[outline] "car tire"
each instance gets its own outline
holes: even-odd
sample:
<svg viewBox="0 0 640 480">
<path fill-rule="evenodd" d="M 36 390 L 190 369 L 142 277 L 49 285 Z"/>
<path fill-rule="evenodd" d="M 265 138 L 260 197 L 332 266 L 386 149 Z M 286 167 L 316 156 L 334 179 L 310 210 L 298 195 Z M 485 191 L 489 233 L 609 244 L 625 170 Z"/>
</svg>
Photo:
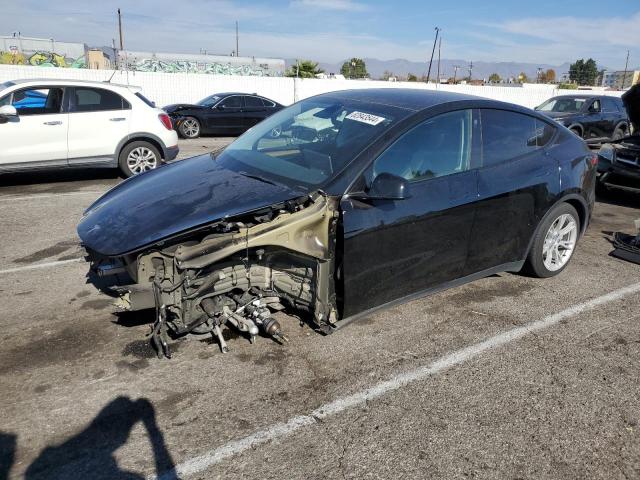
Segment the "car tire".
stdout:
<svg viewBox="0 0 640 480">
<path fill-rule="evenodd" d="M 135 141 L 126 145 L 119 154 L 119 166 L 122 173 L 125 177 L 130 177 L 156 168 L 161 164 L 162 158 L 158 149 L 151 143 L 144 141 Z"/>
<path fill-rule="evenodd" d="M 531 249 L 526 260 L 525 271 L 534 276 L 541 278 L 553 277 L 563 271 L 569 263 L 574 252 L 580 232 L 580 218 L 575 208 L 567 203 L 561 203 L 554 207 L 542 221 L 535 233 Z"/>
<path fill-rule="evenodd" d="M 201 126 L 199 121 L 194 117 L 189 116 L 184 118 L 180 123 L 178 130 L 180 134 L 183 138 L 192 139 L 200 137 Z"/>
<path fill-rule="evenodd" d="M 612 140 L 619 140 L 625 136 L 625 131 L 619 125 L 614 131 L 613 133 Z"/>
</svg>

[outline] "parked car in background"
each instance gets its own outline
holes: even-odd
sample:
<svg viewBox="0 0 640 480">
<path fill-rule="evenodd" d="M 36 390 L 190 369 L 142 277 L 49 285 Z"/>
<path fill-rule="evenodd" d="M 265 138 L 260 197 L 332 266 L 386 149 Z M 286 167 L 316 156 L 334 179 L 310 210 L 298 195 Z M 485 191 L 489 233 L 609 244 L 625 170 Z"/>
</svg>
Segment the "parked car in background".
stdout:
<svg viewBox="0 0 640 480">
<path fill-rule="evenodd" d="M 601 188 L 611 184 L 640 188 L 640 84 L 636 84 L 622 96 L 622 101 L 630 119 L 632 127 L 632 135 L 613 141 L 602 146 L 599 151 L 598 174 L 598 184 Z"/>
<path fill-rule="evenodd" d="M 600 143 L 612 140 L 616 140 L 628 135 L 630 123 L 625 109 L 620 98 L 612 96 L 600 95 L 565 95 L 553 97 L 534 109 L 553 119 L 573 132 L 588 143 Z"/>
<path fill-rule="evenodd" d="M 126 177 L 157 168 L 162 162 L 175 159 L 178 153 L 177 136 L 166 113 L 156 107 L 143 96 L 137 87 L 107 83 L 70 80 L 19 80 L 0 84 L 0 173 L 48 168 L 73 167 L 118 167 Z"/>
<path fill-rule="evenodd" d="M 165 106 L 164 110 L 168 113 L 177 132 L 184 138 L 196 138 L 203 134 L 222 135 L 239 135 L 284 107 L 278 103 L 255 94 L 235 93 L 220 93 L 205 98 L 195 104 L 176 104 Z"/>
<path fill-rule="evenodd" d="M 94 271 L 129 310 L 156 307 L 153 339 L 158 350 L 168 354 L 167 329 L 179 336 L 194 331 L 214 334 L 226 351 L 222 328 L 235 328 L 252 340 L 260 331 L 279 340 L 285 338 L 271 313 L 285 308 L 307 311 L 318 328 L 328 333 L 348 321 L 373 310 L 496 273 L 524 269 L 539 277 L 554 277 L 566 267 L 590 219 L 595 197 L 596 157 L 579 138 L 541 114 L 510 104 L 453 93 L 407 89 L 374 89 L 333 92 L 302 100 L 261 122 L 218 155 L 208 154 L 183 161 L 119 185 L 89 207 L 77 229 Z"/>
</svg>

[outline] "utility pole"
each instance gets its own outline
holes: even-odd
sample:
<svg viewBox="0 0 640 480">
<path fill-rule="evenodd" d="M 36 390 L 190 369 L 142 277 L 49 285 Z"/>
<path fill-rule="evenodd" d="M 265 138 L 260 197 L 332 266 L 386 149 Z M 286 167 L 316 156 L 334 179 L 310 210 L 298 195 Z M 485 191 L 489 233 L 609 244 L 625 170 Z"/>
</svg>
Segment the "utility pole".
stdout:
<svg viewBox="0 0 640 480">
<path fill-rule="evenodd" d="M 438 47 L 438 53 L 437 72 L 437 79 L 436 81 L 437 85 L 440 85 L 440 71 L 441 51 L 441 43 L 442 37 L 440 37 Z"/>
<path fill-rule="evenodd" d="M 119 7 L 117 11 L 118 16 L 119 34 L 119 40 L 120 50 L 124 50 L 123 33 L 122 28 L 122 24 L 121 11 Z"/>
<path fill-rule="evenodd" d="M 457 72 L 460 67 L 461 66 L 455 65 L 454 66 L 454 75 L 453 82 L 454 86 L 456 84 Z"/>
<path fill-rule="evenodd" d="M 239 42 L 238 25 L 238 21 L 236 21 L 236 56 L 239 56 Z"/>
<path fill-rule="evenodd" d="M 435 35 L 433 47 L 428 70 L 427 76 L 426 83 L 429 83 L 432 64 L 433 58 L 435 51 L 436 46 L 438 39 L 440 28 L 436 26 L 435 29 L 436 34 Z"/>
<path fill-rule="evenodd" d="M 629 57 L 629 49 L 627 52 L 625 67 L 623 80 L 622 85 L 622 89 L 626 88 L 625 87 L 626 80 L 627 76 L 628 65 Z"/>
<path fill-rule="evenodd" d="M 469 70 L 469 82 L 471 82 L 472 78 L 473 63 L 471 60 L 469 67 L 468 72 Z"/>
</svg>

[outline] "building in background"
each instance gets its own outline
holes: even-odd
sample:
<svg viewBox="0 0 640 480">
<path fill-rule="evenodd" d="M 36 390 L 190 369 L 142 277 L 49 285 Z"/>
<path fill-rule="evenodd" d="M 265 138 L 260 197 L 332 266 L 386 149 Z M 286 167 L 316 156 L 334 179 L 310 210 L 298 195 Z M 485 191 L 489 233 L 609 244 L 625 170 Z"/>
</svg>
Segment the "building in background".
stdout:
<svg viewBox="0 0 640 480">
<path fill-rule="evenodd" d="M 88 50 L 86 55 L 87 61 L 87 68 L 92 69 L 111 69 L 115 68 L 115 62 L 113 62 L 111 57 L 101 49 L 93 48 Z"/>
<path fill-rule="evenodd" d="M 19 36 L 0 36 L 0 64 L 22 65 L 75 68 L 86 68 L 86 53 L 88 49 L 84 43 L 59 42 L 52 39 L 48 39 L 24 37 Z"/>
<path fill-rule="evenodd" d="M 602 75 L 602 81 L 601 86 L 621 90 L 630 88 L 633 85 L 640 83 L 640 70 L 630 70 L 626 71 L 604 71 Z"/>
</svg>

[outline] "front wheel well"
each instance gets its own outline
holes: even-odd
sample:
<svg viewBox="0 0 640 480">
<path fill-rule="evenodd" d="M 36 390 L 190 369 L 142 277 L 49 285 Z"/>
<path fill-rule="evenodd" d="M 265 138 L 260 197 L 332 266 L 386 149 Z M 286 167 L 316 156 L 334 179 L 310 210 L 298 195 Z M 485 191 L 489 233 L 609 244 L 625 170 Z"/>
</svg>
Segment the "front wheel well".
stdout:
<svg viewBox="0 0 640 480">
<path fill-rule="evenodd" d="M 164 160 L 165 155 L 163 146 L 156 140 L 152 138 L 143 136 L 136 136 L 128 139 L 122 144 L 117 153 L 116 158 L 118 158 L 123 150 L 128 145 L 136 141 L 144 141 L 149 143 L 155 147 L 160 153 L 160 154 Z"/>
</svg>

